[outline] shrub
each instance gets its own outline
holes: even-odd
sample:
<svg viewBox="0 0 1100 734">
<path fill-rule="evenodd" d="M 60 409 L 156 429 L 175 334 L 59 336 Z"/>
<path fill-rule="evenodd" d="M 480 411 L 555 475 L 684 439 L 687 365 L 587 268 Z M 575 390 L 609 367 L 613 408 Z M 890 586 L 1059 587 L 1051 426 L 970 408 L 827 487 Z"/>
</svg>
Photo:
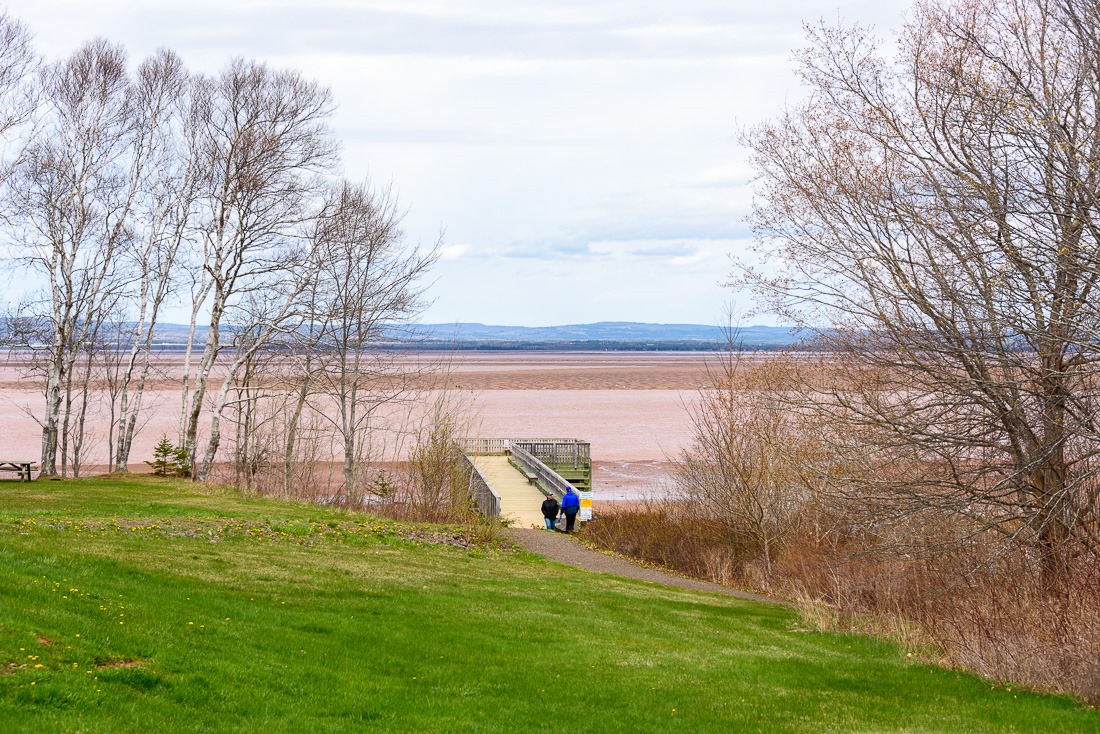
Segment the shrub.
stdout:
<svg viewBox="0 0 1100 734">
<path fill-rule="evenodd" d="M 164 435 L 153 451 L 153 461 L 144 462 L 153 469 L 154 474 L 162 476 L 186 476 L 190 473 L 191 465 L 189 455 L 185 448 L 175 446 Z"/>
</svg>

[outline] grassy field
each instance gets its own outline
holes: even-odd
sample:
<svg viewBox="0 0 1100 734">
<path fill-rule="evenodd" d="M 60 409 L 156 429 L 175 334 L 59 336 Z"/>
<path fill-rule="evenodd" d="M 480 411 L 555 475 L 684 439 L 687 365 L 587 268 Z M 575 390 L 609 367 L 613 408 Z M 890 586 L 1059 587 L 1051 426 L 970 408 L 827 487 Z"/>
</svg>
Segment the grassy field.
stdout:
<svg viewBox="0 0 1100 734">
<path fill-rule="evenodd" d="M 0 484 L 0 732 L 213 731 L 315 732 L 377 730 L 419 732 L 557 731 L 626 732 L 752 732 L 895 731 L 918 732 L 1100 732 L 1100 715 L 1062 698 L 1036 695 L 950 671 L 910 663 L 892 647 L 868 639 L 803 631 L 792 612 L 728 598 L 680 591 L 568 569 L 522 553 L 465 545 L 458 529 L 406 525 L 311 506 L 249 498 L 231 490 L 146 478 Z"/>
</svg>

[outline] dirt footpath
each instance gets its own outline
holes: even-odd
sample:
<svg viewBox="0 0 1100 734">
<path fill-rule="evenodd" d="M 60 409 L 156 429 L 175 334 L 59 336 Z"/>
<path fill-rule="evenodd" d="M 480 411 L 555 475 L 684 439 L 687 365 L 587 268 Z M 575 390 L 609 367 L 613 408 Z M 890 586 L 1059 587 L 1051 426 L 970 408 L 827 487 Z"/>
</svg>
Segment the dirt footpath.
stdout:
<svg viewBox="0 0 1100 734">
<path fill-rule="evenodd" d="M 583 546 L 574 538 L 562 533 L 522 528 L 508 528 L 502 531 L 505 536 L 523 549 L 543 556 L 550 560 L 592 572 L 609 574 L 694 591 L 722 594 L 763 603 L 792 607 L 792 603 L 742 591 L 711 583 L 681 577 L 642 566 L 618 557 L 594 551 Z"/>
</svg>

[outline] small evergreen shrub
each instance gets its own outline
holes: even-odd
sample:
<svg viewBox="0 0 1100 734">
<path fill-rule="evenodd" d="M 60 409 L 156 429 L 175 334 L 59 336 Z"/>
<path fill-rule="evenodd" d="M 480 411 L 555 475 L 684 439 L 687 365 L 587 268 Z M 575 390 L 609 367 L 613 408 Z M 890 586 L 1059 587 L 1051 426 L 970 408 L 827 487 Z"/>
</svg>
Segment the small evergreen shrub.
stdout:
<svg viewBox="0 0 1100 734">
<path fill-rule="evenodd" d="M 154 474 L 162 476 L 186 476 L 190 473 L 191 465 L 190 458 L 185 448 L 176 446 L 169 441 L 165 435 L 153 450 L 153 461 L 144 462 L 153 468 Z"/>
</svg>

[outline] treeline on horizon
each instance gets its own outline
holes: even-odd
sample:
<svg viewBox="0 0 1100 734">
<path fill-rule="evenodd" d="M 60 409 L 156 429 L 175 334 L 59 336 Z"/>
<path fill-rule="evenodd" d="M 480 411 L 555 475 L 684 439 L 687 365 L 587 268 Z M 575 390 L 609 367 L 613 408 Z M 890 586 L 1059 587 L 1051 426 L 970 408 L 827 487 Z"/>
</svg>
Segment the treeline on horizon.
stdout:
<svg viewBox="0 0 1100 734">
<path fill-rule="evenodd" d="M 479 324 L 412 324 L 376 327 L 373 338 L 377 348 L 395 350 L 506 350 L 529 351 L 565 350 L 628 351 L 712 351 L 725 348 L 732 339 L 745 349 L 766 351 L 793 347 L 809 351 L 821 349 L 811 342 L 808 330 L 769 326 L 725 327 L 696 324 L 658 324 L 638 322 L 602 322 L 548 327 L 501 326 Z M 184 351 L 190 341 L 202 341 L 207 337 L 208 327 L 196 325 L 193 336 L 189 324 L 162 323 L 157 325 L 151 339 L 151 348 L 157 351 Z M 99 333 L 101 348 L 108 349 L 140 325 L 129 322 L 104 326 Z M 40 318 L 37 324 L 30 323 L 30 317 L 24 317 L 21 323 L 15 325 L 10 318 L 5 324 L 4 335 L 48 333 L 48 325 Z M 292 349 L 300 346 L 300 335 L 291 333 L 273 335 L 266 349 Z M 236 328 L 229 323 L 221 328 L 222 335 L 232 335 Z M 42 349 L 46 344 L 22 344 L 23 349 Z M 311 345 L 320 350 L 328 346 L 315 339 Z M 14 344 L 2 344 L 15 349 Z"/>
</svg>

